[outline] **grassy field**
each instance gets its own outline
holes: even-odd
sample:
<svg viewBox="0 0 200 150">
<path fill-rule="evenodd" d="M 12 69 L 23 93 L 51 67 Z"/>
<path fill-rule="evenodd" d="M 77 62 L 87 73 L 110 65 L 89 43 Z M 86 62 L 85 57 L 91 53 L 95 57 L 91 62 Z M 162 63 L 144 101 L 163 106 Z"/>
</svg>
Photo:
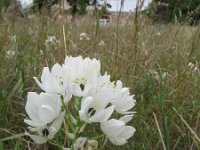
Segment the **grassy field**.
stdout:
<svg viewBox="0 0 200 150">
<path fill-rule="evenodd" d="M 109 141 L 106 145 L 105 150 L 124 150 L 159 150 L 163 149 L 170 150 L 196 150 L 200 149 L 200 65 L 200 28 L 177 25 L 155 25 L 145 22 L 129 25 L 118 26 L 117 24 L 102 26 L 95 24 L 95 20 L 90 18 L 80 18 L 72 22 L 66 20 L 44 16 L 37 16 L 27 19 L 5 15 L 0 20 L 0 140 L 0 148 L 21 150 L 26 149 L 58 149 L 50 144 L 37 146 L 26 136 L 21 136 L 28 127 L 23 121 L 26 116 L 24 108 L 28 91 L 41 91 L 36 85 L 32 77 L 36 76 L 39 77 L 44 66 L 52 66 L 55 62 L 62 63 L 66 55 L 78 56 L 78 55 L 94 57 L 100 59 L 102 66 L 102 73 L 106 71 L 112 75 L 112 80 L 121 79 L 126 86 L 130 87 L 131 93 L 134 93 L 137 101 L 135 108 L 136 113 L 133 120 L 130 124 L 136 128 L 136 132 L 126 145 L 119 147 L 113 146 Z M 87 136 L 89 136 L 100 129 L 94 127 L 87 130 Z M 45 42 L 48 36 L 55 36 L 57 41 L 52 43 Z M 80 40 L 80 33 L 86 32 L 90 39 L 86 39 Z"/>
</svg>

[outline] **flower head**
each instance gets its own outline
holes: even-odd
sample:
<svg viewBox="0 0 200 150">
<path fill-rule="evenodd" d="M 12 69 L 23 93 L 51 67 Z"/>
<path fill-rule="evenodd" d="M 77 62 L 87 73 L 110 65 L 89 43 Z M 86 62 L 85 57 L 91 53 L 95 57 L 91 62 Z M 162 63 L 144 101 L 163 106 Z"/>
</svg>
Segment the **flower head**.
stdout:
<svg viewBox="0 0 200 150">
<path fill-rule="evenodd" d="M 98 77 L 100 74 L 100 63 L 98 60 L 94 59 L 86 58 L 84 59 L 80 56 L 76 57 L 67 57 L 65 60 L 64 68 L 70 71 L 68 72 L 70 73 L 66 74 L 68 81 L 68 88 L 71 93 L 76 96 L 80 96 L 79 97 L 87 95 L 88 92 L 96 85 L 98 78 Z"/>
<path fill-rule="evenodd" d="M 64 100 L 66 101 L 70 100 L 71 96 L 67 89 L 67 80 L 66 76 L 67 72 L 66 71 L 61 65 L 57 64 L 54 64 L 50 72 L 49 67 L 44 67 L 41 78 L 41 82 L 36 78 L 38 77 L 34 77 L 34 79 L 40 88 L 46 92 L 52 94 L 60 94 L 64 96 Z"/>
<path fill-rule="evenodd" d="M 84 33 L 80 33 L 79 37 L 80 35 L 80 40 L 85 40 L 89 41 L 90 39 L 89 35 L 87 33 L 83 32 Z"/>
<path fill-rule="evenodd" d="M 42 126 L 33 127 L 29 127 L 29 131 L 35 134 L 30 134 L 29 132 L 25 132 L 26 135 L 30 136 L 32 140 L 38 144 L 42 144 L 46 142 L 49 139 L 53 139 L 55 135 L 59 130 L 64 119 L 65 113 L 63 112 L 61 113 L 60 113 L 58 117 L 50 123 L 46 125 Z"/>
<path fill-rule="evenodd" d="M 28 94 L 27 101 L 25 108 L 26 111 L 30 119 L 25 119 L 24 122 L 33 127 L 37 127 L 44 126 L 50 123 L 56 118 L 59 116 L 61 109 L 61 103 L 60 96 L 58 95 L 53 94 L 41 93 L 39 96 L 37 93 L 33 92 L 29 92 Z"/>
<path fill-rule="evenodd" d="M 55 36 L 48 36 L 45 42 L 45 44 L 54 44 L 59 42 L 56 38 Z"/>
<path fill-rule="evenodd" d="M 74 150 L 92 150 L 97 149 L 98 146 L 98 142 L 95 140 L 87 140 L 87 138 L 85 137 L 79 137 L 76 141 L 74 145 L 73 144 Z"/>
<path fill-rule="evenodd" d="M 132 137 L 135 131 L 135 130 L 136 129 L 131 126 L 125 126 L 125 122 L 126 123 L 132 119 L 132 116 L 126 116 L 122 118 L 121 119 L 121 120 L 112 119 L 101 123 L 101 130 L 103 131 L 113 144 L 118 145 L 122 145 L 128 142 L 126 141 L 131 137 Z"/>
<path fill-rule="evenodd" d="M 129 92 L 129 89 L 127 88 L 123 88 L 121 91 L 119 96 L 114 99 L 113 99 L 111 103 L 116 106 L 115 109 L 118 113 L 122 114 L 126 114 L 133 113 L 133 112 L 128 111 L 133 108 L 135 105 L 135 101 L 133 97 L 135 96 L 131 96 Z"/>
<path fill-rule="evenodd" d="M 80 109 L 79 113 L 81 120 L 82 120 L 89 123 L 94 122 L 102 122 L 108 120 L 112 114 L 114 110 L 115 106 L 113 105 L 112 105 L 108 107 L 108 104 L 109 102 L 106 95 L 103 95 L 106 93 L 100 92 L 92 97 L 87 97 L 82 99 L 81 106 L 81 111 Z"/>
</svg>

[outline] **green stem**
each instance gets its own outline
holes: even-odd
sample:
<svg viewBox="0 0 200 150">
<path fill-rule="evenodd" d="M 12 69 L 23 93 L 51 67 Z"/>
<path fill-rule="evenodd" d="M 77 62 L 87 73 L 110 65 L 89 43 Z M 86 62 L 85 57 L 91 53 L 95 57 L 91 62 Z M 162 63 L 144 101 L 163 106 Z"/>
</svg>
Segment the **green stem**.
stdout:
<svg viewBox="0 0 200 150">
<path fill-rule="evenodd" d="M 97 136 L 90 139 L 95 140 L 101 138 L 105 136 L 104 134 Z"/>
<path fill-rule="evenodd" d="M 71 122 L 70 115 L 71 114 L 68 110 L 68 109 L 65 104 L 64 101 L 63 96 L 61 96 L 61 99 L 63 107 L 66 113 L 66 115 L 67 123 L 73 132 L 75 132 L 75 129 Z"/>
<path fill-rule="evenodd" d="M 108 138 L 106 137 L 100 149 L 100 150 L 104 150 L 103 149 L 105 146 L 108 140 Z"/>
<path fill-rule="evenodd" d="M 63 147 L 49 140 L 48 139 L 48 143 L 56 147 L 63 149 Z"/>
</svg>

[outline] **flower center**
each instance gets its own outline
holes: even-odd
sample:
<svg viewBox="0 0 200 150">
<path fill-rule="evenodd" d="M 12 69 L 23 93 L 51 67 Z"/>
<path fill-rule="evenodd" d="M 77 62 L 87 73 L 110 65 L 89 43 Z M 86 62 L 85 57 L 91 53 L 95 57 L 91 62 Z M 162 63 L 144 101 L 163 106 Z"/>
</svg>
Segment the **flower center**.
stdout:
<svg viewBox="0 0 200 150">
<path fill-rule="evenodd" d="M 42 133 L 46 138 L 49 134 L 48 128 L 47 130 L 46 128 L 42 130 Z"/>
<path fill-rule="evenodd" d="M 82 91 L 84 91 L 86 83 L 87 83 L 87 79 L 84 77 L 78 77 L 75 79 L 75 83 L 79 85 Z"/>
<path fill-rule="evenodd" d="M 80 87 L 82 91 L 84 91 L 85 85 L 81 84 L 80 83 Z"/>
<path fill-rule="evenodd" d="M 55 76 L 56 80 L 62 85 L 63 85 L 63 78 L 60 76 Z"/>
<path fill-rule="evenodd" d="M 91 117 L 96 113 L 96 110 L 93 108 L 89 108 L 88 111 L 88 116 Z"/>
</svg>

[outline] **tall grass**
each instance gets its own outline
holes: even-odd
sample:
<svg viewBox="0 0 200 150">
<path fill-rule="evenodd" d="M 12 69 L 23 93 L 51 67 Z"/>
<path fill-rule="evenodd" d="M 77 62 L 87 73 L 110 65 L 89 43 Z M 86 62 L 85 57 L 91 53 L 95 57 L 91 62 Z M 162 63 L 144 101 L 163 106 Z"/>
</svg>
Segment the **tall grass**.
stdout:
<svg viewBox="0 0 200 150">
<path fill-rule="evenodd" d="M 29 149 L 44 149 L 55 148 L 49 144 L 40 146 L 35 145 L 28 137 L 22 135 L 27 126 L 22 122 L 26 116 L 24 108 L 26 97 L 28 91 L 40 91 L 33 80 L 33 76 L 41 75 L 42 67 L 47 66 L 51 67 L 55 62 L 62 63 L 66 54 L 75 56 L 79 55 L 95 57 L 101 60 L 103 70 L 113 75 L 111 80 L 121 79 L 126 86 L 130 87 L 131 93 L 134 93 L 137 101 L 135 109 L 136 113 L 131 123 L 136 129 L 136 133 L 127 145 L 119 147 L 113 146 L 109 141 L 106 145 L 105 149 L 114 149 L 118 150 L 125 149 L 137 150 L 164 149 L 169 150 L 173 149 L 188 150 L 195 150 L 200 148 L 198 138 L 200 135 L 200 73 L 199 69 L 200 55 L 200 28 L 168 24 L 169 25 L 153 25 L 143 21 L 135 20 L 132 24 L 128 24 L 117 26 L 109 25 L 103 26 L 95 24 L 95 19 L 89 17 L 77 18 L 73 23 L 65 18 L 60 19 L 43 15 L 39 16 L 36 15 L 26 19 L 18 17 L 13 18 L 5 14 L 0 21 L 0 125 L 0 149 Z M 59 41 L 58 43 L 45 45 L 45 40 L 51 35 L 55 36 Z M 83 32 L 89 33 L 90 41 L 79 39 L 79 34 Z M 91 135 L 99 130 L 93 126 L 92 130 L 84 134 Z M 98 45 L 102 39 L 106 43 L 105 47 Z M 197 69 L 187 66 L 191 61 L 195 65 Z M 16 55 L 10 56 L 7 51 L 12 51 Z M 188 126 L 184 123 L 182 119 L 186 121 Z M 60 141 L 59 137 L 55 140 Z"/>
</svg>

